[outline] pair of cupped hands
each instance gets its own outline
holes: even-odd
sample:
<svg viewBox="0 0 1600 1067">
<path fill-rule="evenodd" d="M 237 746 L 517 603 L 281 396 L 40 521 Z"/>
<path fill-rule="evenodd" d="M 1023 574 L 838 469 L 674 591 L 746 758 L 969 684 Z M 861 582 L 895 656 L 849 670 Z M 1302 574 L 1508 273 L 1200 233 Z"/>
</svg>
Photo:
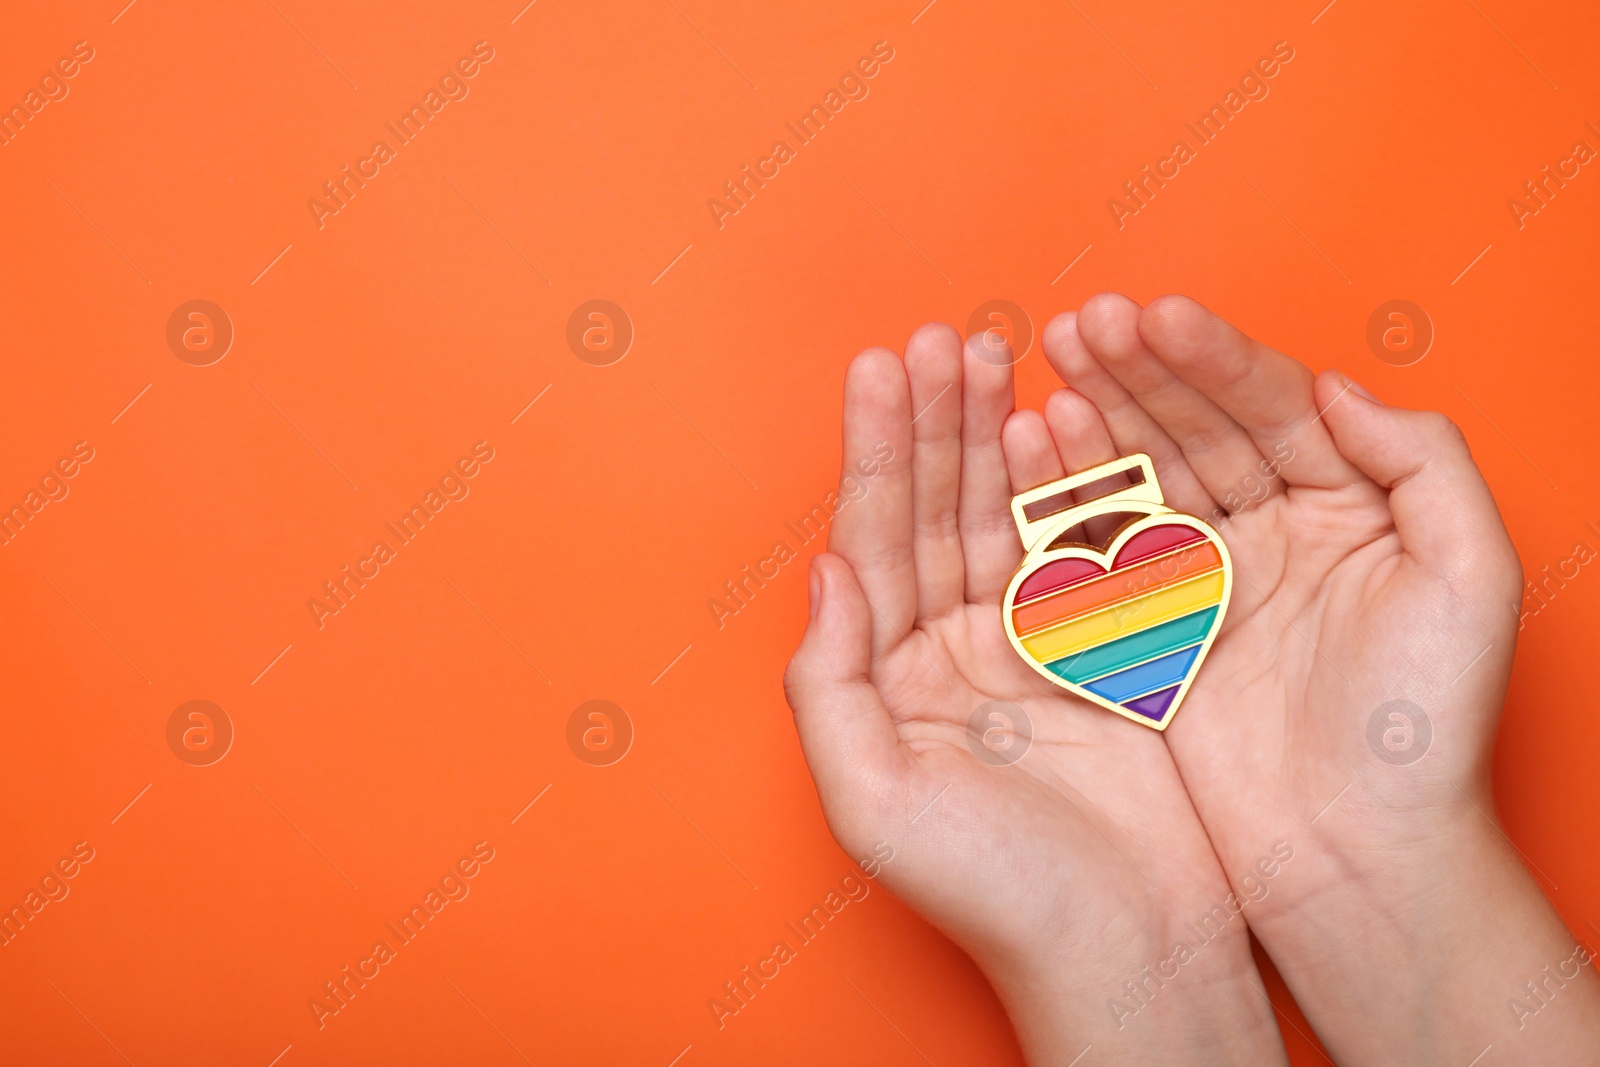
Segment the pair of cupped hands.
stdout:
<svg viewBox="0 0 1600 1067">
<path fill-rule="evenodd" d="M 847 477 L 887 441 L 894 453 L 838 517 L 810 572 L 810 621 L 784 682 L 831 832 L 853 857 L 893 847 L 880 880 L 965 949 L 993 982 L 1030 1064 L 1285 1063 L 1284 1044 L 1249 942 L 1254 933 L 1332 1058 L 1349 1064 L 1600 1063 L 1600 982 L 1497 823 L 1489 777 L 1492 744 L 1511 667 L 1523 585 L 1520 561 L 1462 435 L 1445 416 L 1388 406 L 1334 370 L 1316 374 L 1181 296 L 1143 306 L 1109 293 L 1053 320 L 1042 334 L 1043 353 L 1064 383 L 1039 411 L 1015 410 L 1011 359 L 990 333 L 966 340 L 938 323 L 917 330 L 902 356 L 875 348 L 854 359 L 845 378 L 843 458 Z M 1016 655 L 1002 626 L 1001 598 L 1024 553 L 1009 507 L 1013 495 L 1135 452 L 1150 455 L 1168 507 L 1212 520 L 1234 560 L 1233 592 L 1222 629 L 1168 730 L 1149 730 L 1050 685 Z M 1020 759 L 984 759 L 973 740 L 973 710 L 996 700 L 1020 707 L 1031 740 Z M 1416 749 L 1396 755 L 1375 740 L 1394 728 Z M 1398 700 L 1407 711 L 1392 722 L 1379 709 Z"/>
</svg>

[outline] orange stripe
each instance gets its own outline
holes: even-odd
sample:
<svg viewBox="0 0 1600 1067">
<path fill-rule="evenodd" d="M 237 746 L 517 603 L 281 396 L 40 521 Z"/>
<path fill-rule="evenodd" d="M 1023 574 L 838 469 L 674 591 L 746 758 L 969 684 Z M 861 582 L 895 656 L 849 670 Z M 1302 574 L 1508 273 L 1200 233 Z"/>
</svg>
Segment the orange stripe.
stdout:
<svg viewBox="0 0 1600 1067">
<path fill-rule="evenodd" d="M 1019 636 L 1052 626 L 1075 616 L 1135 598 L 1176 583 L 1221 568 L 1220 552 L 1209 541 L 1128 569 L 1111 573 L 1017 607 L 1013 611 L 1014 627 Z"/>
</svg>

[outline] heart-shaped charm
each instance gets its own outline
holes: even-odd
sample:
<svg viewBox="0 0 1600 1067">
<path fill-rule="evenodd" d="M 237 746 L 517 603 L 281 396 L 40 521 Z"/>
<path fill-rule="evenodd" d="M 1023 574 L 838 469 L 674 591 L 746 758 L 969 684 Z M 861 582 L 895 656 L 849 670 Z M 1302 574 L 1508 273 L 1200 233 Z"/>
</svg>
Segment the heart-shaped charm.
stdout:
<svg viewBox="0 0 1600 1067">
<path fill-rule="evenodd" d="M 1220 629 L 1232 589 L 1231 560 L 1220 535 L 1203 520 L 1166 508 L 1149 457 L 1140 453 L 1021 494 L 1011 504 L 1027 554 L 1007 589 L 1002 607 L 1007 637 L 1026 663 L 1049 681 L 1113 712 L 1161 731 L 1170 724 Z M 1111 515 L 1128 516 L 1104 550 L 1067 536 L 1088 519 Z M 1144 479 L 1127 485 L 1129 475 Z"/>
</svg>

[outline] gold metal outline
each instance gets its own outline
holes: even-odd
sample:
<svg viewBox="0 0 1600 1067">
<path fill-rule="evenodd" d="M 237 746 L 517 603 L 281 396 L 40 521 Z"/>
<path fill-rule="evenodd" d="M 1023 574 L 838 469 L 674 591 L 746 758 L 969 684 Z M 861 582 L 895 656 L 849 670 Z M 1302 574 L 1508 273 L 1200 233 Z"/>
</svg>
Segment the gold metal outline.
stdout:
<svg viewBox="0 0 1600 1067">
<path fill-rule="evenodd" d="M 1010 507 L 1026 552 L 1002 599 L 1002 617 L 1007 638 L 1022 660 L 1048 681 L 1096 705 L 1157 731 L 1166 731 L 1203 666 L 1225 619 L 1233 587 L 1233 567 L 1230 553 L 1219 532 L 1199 518 L 1167 508 L 1149 455 L 1139 452 L 1016 495 Z M 1014 628 L 1013 612 L 1015 596 L 1022 582 L 1042 565 L 1062 559 L 1080 558 L 1109 570 L 1119 550 L 1139 532 L 1160 525 L 1186 525 L 1202 533 L 1218 549 L 1225 582 L 1216 617 L 1202 644 L 1195 662 L 1159 724 L 1060 677 L 1028 654 Z M 1120 528 L 1104 551 L 1086 544 L 1070 543 L 1051 548 L 1062 534 L 1093 517 L 1130 513 L 1143 515 Z M 1084 502 L 1069 502 L 1029 519 L 1029 508 L 1121 473 L 1142 473 L 1141 483 L 1111 490 Z"/>
</svg>

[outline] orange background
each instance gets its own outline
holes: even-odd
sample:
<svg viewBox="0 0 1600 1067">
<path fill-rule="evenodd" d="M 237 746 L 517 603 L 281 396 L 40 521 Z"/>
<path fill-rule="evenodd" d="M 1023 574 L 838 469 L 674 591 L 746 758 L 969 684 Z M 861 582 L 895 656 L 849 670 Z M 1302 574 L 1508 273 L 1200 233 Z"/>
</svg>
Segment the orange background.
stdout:
<svg viewBox="0 0 1600 1067">
<path fill-rule="evenodd" d="M 360 3 L 113 1 L 39 6 L 0 33 L 0 103 L 16 102 L 80 39 L 95 56 L 0 154 L 3 353 L 0 504 L 17 502 L 81 439 L 96 455 L 1 553 L 0 903 L 10 909 L 81 839 L 96 856 L 0 955 L 0 1058 L 11 1063 L 640 1063 L 1005 1063 L 1019 1058 L 1004 1013 L 966 958 L 882 889 L 848 910 L 721 1031 L 706 1004 L 852 867 L 827 834 L 778 683 L 804 619 L 804 562 L 794 561 L 719 629 L 707 604 L 826 495 L 835 476 L 841 371 L 852 353 L 1002 297 L 1043 323 L 1096 291 L 1185 292 L 1314 367 L 1337 365 L 1387 401 L 1446 410 L 1466 428 L 1532 574 L 1600 541 L 1600 471 L 1592 457 L 1600 176 L 1587 167 L 1520 230 L 1506 200 L 1600 125 L 1593 7 L 1547 3 L 1533 19 L 1508 0 L 1203 4 L 811 3 L 791 9 L 718 0 Z M 1592 689 L 1580 673 L 1596 642 L 1600 579 L 1582 571 L 1527 625 L 1495 764 L 1505 825 L 1576 932 L 1600 916 Z M 496 850 L 470 887 L 320 1031 L 307 1004 L 480 839 Z M 320 630 L 306 604 L 481 439 L 496 450 L 469 488 Z M 1106 202 L 1282 39 L 1296 58 L 1121 230 Z M 495 50 L 469 87 L 320 230 L 306 204 L 481 39 Z M 869 87 L 720 229 L 706 205 L 880 41 L 895 50 Z M 1396 297 L 1420 303 L 1438 333 L 1425 359 L 1394 368 L 1366 346 L 1368 314 Z M 192 367 L 166 346 L 168 315 L 197 297 L 225 308 L 237 335 L 220 363 Z M 594 367 L 567 348 L 568 315 L 596 297 L 624 307 L 637 336 L 621 362 Z M 237 733 L 220 763 L 188 766 L 167 747 L 168 715 L 193 698 L 221 705 Z M 620 763 L 591 767 L 567 747 L 567 717 L 591 698 L 623 707 L 636 735 Z M 1037 406 L 1054 382 L 1036 346 L 1019 364 L 1022 400 Z M 1322 1057 L 1286 1025 L 1297 1064 Z"/>
</svg>

